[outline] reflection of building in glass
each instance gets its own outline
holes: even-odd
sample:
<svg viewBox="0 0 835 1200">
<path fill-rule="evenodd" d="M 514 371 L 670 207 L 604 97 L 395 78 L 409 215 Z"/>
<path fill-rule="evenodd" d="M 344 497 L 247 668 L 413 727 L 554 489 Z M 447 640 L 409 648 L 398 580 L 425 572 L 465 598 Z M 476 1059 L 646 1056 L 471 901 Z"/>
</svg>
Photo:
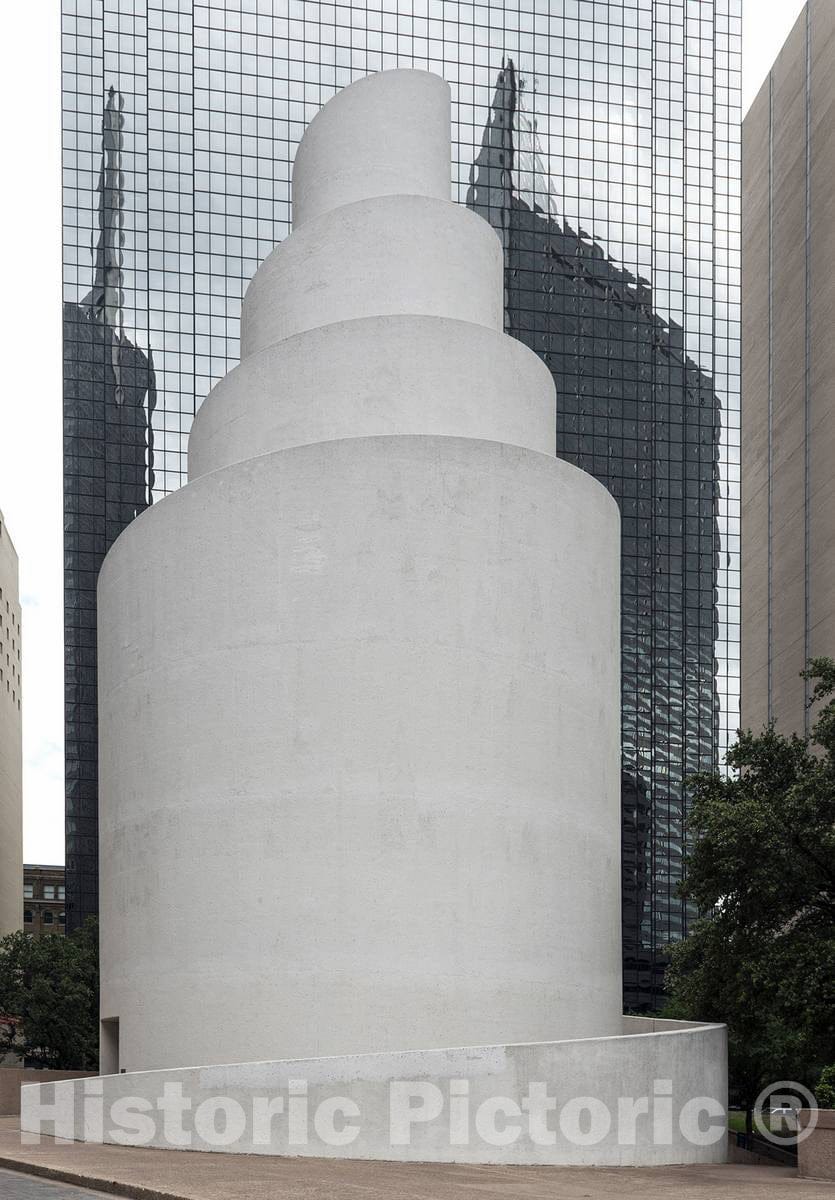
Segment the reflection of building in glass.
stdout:
<svg viewBox="0 0 835 1200">
<path fill-rule="evenodd" d="M 626 1002 L 631 1008 L 651 1002 L 657 962 L 665 944 L 685 932 L 686 912 L 674 892 L 683 867 L 685 776 L 715 764 L 718 718 L 714 682 L 716 527 L 720 409 L 711 382 L 685 353 L 683 329 L 654 313 L 651 289 L 609 260 L 603 248 L 537 204 L 537 197 L 548 198 L 547 183 L 518 191 L 540 162 L 534 129 L 521 110 L 516 71 L 511 62 L 499 74 L 492 110 L 474 167 L 468 201 L 496 226 L 506 250 L 506 328 L 546 360 L 557 384 L 557 454 L 595 475 L 617 499 L 622 515 L 622 649 L 624 953 Z"/>
<path fill-rule="evenodd" d="M 96 607 L 96 578 L 105 553 L 124 527 L 152 501 L 152 439 L 149 417 L 156 399 L 152 359 L 130 341 L 122 327 L 122 132 L 121 97 L 110 88 L 102 125 L 102 159 L 98 185 L 98 237 L 92 290 L 77 303 L 65 302 L 63 313 L 64 367 L 64 471 L 66 850 L 71 928 L 98 909 Z"/>
<path fill-rule="evenodd" d="M 716 396 L 721 404 L 718 595 L 706 620 L 719 622 L 716 640 L 719 751 L 738 724 L 738 395 L 739 391 L 738 142 L 740 0 L 611 3 L 588 20 L 575 0 L 525 6 L 490 0 L 477 7 L 439 0 L 426 16 L 389 1 L 267 5 L 258 0 L 164 0 L 128 14 L 120 0 L 62 0 L 65 14 L 65 282 L 69 301 L 89 290 L 89 237 L 96 218 L 102 100 L 111 81 L 123 97 L 124 319 L 142 346 L 152 347 L 158 394 L 153 414 L 155 498 L 184 482 L 186 439 L 197 404 L 238 359 L 241 296 L 257 265 L 290 228 L 290 166 L 304 125 L 334 91 L 368 72 L 399 66 L 424 67 L 444 75 L 453 89 L 453 196 L 465 203 L 503 63 L 512 59 L 527 85 L 525 106 L 540 135 L 535 155 L 521 121 L 513 165 L 514 194 L 571 240 L 571 230 L 590 230 L 577 253 L 592 280 L 589 295 L 608 287 L 625 289 L 620 316 L 603 318 L 598 300 L 577 348 L 547 350 L 562 356 L 557 381 L 562 391 L 573 377 L 590 389 L 596 366 L 608 360 L 587 339 L 619 340 L 593 327 L 607 320 L 631 330 L 632 308 L 645 336 L 660 339 L 652 370 L 704 372 L 690 392 L 712 383 L 704 412 L 706 432 L 714 433 Z M 561 453 L 585 455 L 577 439 L 595 437 L 593 473 L 608 479 L 611 414 L 562 410 Z M 640 441 L 638 416 L 626 419 L 621 458 L 651 456 L 667 436 Z M 655 876 L 648 865 L 646 887 L 665 888 L 666 841 L 678 827 L 672 813 L 670 835 L 657 812 Z M 478 201 L 495 223 L 506 204 L 506 183 L 486 181 L 482 159 Z M 670 565 L 670 578 L 695 578 L 701 534 L 688 527 L 684 566 Z M 537 340 L 526 292 L 520 285 L 512 332 Z M 693 445 L 674 405 L 668 413 L 670 449 Z M 665 751 L 658 749 L 645 803 L 655 805 Z M 644 707 L 635 707 L 636 747 L 666 730 L 645 729 Z M 676 934 L 677 908 L 653 933 L 654 946 Z M 653 557 L 637 541 L 630 561 L 641 576 Z M 650 655 L 666 654 L 665 633 L 656 619 Z M 645 657 L 640 660 L 642 687 L 661 690 Z M 681 464 L 685 479 L 695 482 L 704 466 L 700 459 Z M 651 537 L 679 536 L 655 513 Z M 700 693 L 700 662 L 688 661 L 692 693 Z M 637 371 L 642 363 L 637 351 L 612 360 Z M 714 719 L 712 710 L 698 719 L 700 732 Z M 685 750 L 672 746 L 673 768 Z M 598 405 L 611 397 L 594 388 Z M 686 753 L 696 753 L 691 729 Z M 548 269 L 541 284 L 556 286 Z"/>
</svg>

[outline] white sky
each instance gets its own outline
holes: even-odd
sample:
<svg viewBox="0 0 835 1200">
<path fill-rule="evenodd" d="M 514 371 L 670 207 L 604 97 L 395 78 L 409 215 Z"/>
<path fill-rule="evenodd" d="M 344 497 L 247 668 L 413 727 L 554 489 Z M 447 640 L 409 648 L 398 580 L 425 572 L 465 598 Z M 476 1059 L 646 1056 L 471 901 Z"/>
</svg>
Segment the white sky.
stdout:
<svg viewBox="0 0 835 1200">
<path fill-rule="evenodd" d="M 60 89 L 59 0 L 38 0 L 29 4 L 5 4 L 0 45 L 0 135 L 4 179 L 0 194 L 0 364 L 0 505 L 20 556 L 23 623 L 24 855 L 27 862 L 63 862 L 63 708 L 61 468 L 61 332 Z M 744 0 L 743 45 L 743 110 L 748 107 L 802 7 L 802 0 Z"/>
</svg>

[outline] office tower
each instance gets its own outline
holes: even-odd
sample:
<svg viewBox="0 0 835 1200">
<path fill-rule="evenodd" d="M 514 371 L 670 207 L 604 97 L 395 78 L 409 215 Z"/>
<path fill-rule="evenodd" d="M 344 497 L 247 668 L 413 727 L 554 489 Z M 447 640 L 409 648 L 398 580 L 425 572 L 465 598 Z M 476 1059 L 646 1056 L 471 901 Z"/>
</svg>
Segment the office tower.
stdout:
<svg viewBox="0 0 835 1200">
<path fill-rule="evenodd" d="M 3 516 L 0 511 L 0 937 L 19 929 L 22 922 L 22 738 L 21 715 L 21 613 L 19 596 L 18 557 Z"/>
<path fill-rule="evenodd" d="M 468 201 L 492 222 L 504 243 L 506 270 L 506 328 L 540 355 L 550 367 L 558 390 L 557 453 L 598 477 L 618 500 L 622 521 L 622 839 L 624 968 L 627 1000 L 641 1004 L 659 988 L 662 961 L 652 951 L 684 930 L 682 907 L 670 888 L 681 872 L 683 785 L 686 775 L 713 764 L 719 703 L 714 680 L 715 584 L 719 541 L 717 491 L 721 407 L 711 380 L 688 354 L 682 325 L 655 312 L 651 287 L 612 261 L 605 250 L 563 219 L 543 177 L 525 194 L 514 185 L 514 165 L 520 157 L 527 172 L 542 173 L 540 149 L 532 122 L 524 116 L 516 68 L 510 61 L 500 73 L 488 126 L 472 173 Z"/>
<path fill-rule="evenodd" d="M 615 492 L 625 514 L 623 646 L 626 1005 L 638 1011 L 658 1004 L 663 946 L 683 933 L 687 915 L 674 892 L 682 869 L 685 774 L 716 763 L 738 723 L 739 321 L 738 206 L 739 0 L 609 3 L 574 0 L 465 5 L 457 3 L 268 4 L 259 0 L 216 3 L 65 0 L 66 297 L 76 302 L 88 292 L 102 150 L 102 115 L 111 85 L 120 98 L 122 174 L 122 318 L 126 336 L 155 362 L 152 496 L 168 493 L 184 481 L 186 440 L 194 412 L 213 384 L 238 360 L 241 296 L 256 267 L 290 228 L 290 166 L 304 125 L 335 90 L 371 71 L 406 65 L 436 70 L 453 85 L 453 197 L 476 208 L 501 232 L 506 252 L 507 327 L 544 357 L 558 388 L 558 453 L 587 468 Z M 68 815 L 68 922 L 76 920 L 78 860 Z"/>
<path fill-rule="evenodd" d="M 66 856 L 72 899 L 73 928 L 98 910 L 98 779 L 96 597 L 98 571 L 107 549 L 130 521 L 150 503 L 153 480 L 152 419 L 155 397 L 152 351 L 139 349 L 126 331 L 123 290 L 123 262 L 132 260 L 123 226 L 124 180 L 122 157 L 123 97 L 109 86 L 100 125 L 101 162 L 94 191 L 96 206 L 95 253 L 87 279 L 81 263 L 73 273 L 75 283 L 63 305 L 64 379 L 64 463 Z M 89 290 L 75 298 L 85 283 Z"/>
<path fill-rule="evenodd" d="M 835 482 L 832 465 L 835 442 L 835 343 L 832 332 L 835 303 L 835 134 L 831 117 L 835 81 L 835 10 L 829 0 L 808 0 L 743 123 L 744 164 L 742 201 L 745 304 L 742 330 L 743 376 L 743 561 L 742 722 L 755 729 L 772 720 L 783 733 L 808 731 L 812 716 L 806 707 L 811 685 L 799 676 L 810 656 L 835 655 Z"/>
</svg>

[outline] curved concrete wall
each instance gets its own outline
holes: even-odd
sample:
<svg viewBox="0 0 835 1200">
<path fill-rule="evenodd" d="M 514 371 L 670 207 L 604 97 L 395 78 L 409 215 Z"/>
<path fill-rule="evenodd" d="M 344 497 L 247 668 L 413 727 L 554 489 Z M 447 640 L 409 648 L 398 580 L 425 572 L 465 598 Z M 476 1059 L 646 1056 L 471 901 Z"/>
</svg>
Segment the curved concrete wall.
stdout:
<svg viewBox="0 0 835 1200">
<path fill-rule="evenodd" d="M 484 438 L 554 454 L 554 384 L 548 368 L 523 345 L 483 326 L 436 317 L 388 316 L 338 323 L 290 337 L 244 360 L 215 387 L 196 415 L 189 442 L 190 479 L 235 462 L 292 446 L 345 437 L 419 433 Z"/>
<path fill-rule="evenodd" d="M 650 1166 L 727 1161 L 726 1030 L 718 1025 L 697 1026 L 631 1018 L 628 1035 L 530 1045 L 497 1045 L 283 1062 L 265 1062 L 105 1077 L 84 1121 L 84 1081 L 22 1088 L 21 1128 L 34 1134 L 40 1131 L 39 1105 L 56 1104 L 61 1137 L 170 1147 L 158 1109 L 164 1086 L 180 1086 L 186 1103 L 181 1147 L 241 1153 L 411 1161 L 617 1166 Z M 139 1100 L 155 1118 L 120 1117 L 128 1125 L 114 1128 L 110 1115 L 120 1098 Z M 138 1118 L 148 1124 L 142 1140 L 129 1141 Z M 548 1112 L 530 1101 L 537 1096 L 553 1104 Z M 271 1101 L 274 1117 L 264 1120 L 264 1106 Z M 405 1107 L 413 1110 L 408 1126 L 402 1118 Z M 226 1133 L 226 1141 L 212 1136 L 215 1127 Z M 292 1134 L 288 1115 L 293 1102 L 295 1117 Z"/>
<path fill-rule="evenodd" d="M 321 443 L 263 456 L 203 477 L 133 522 L 106 559 L 99 585 L 101 710 L 102 1016 L 120 1016 L 120 1062 L 129 1070 L 263 1057 L 295 1057 L 613 1032 L 620 1013 L 618 757 L 618 514 L 614 501 L 591 477 L 554 458 L 492 442 L 439 437 L 390 437 Z"/>
<path fill-rule="evenodd" d="M 435 195 L 393 194 L 355 200 L 351 189 L 364 170 L 376 188 L 388 111 L 411 106 L 430 128 L 407 135 L 426 142 L 425 191 L 436 187 L 438 140 L 448 156 L 448 112 L 430 75 L 399 72 L 366 80 L 342 94 L 301 145 L 300 170 L 311 183 L 304 224 L 263 263 L 244 300 L 242 362 L 195 423 L 194 481 L 135 520 L 109 552 L 99 582 L 100 814 L 103 1020 L 119 1019 L 119 1068 L 128 1069 L 571 1037 L 615 1032 L 620 1011 L 619 628 L 619 523 L 616 505 L 601 484 L 552 456 L 553 391 L 536 356 L 501 333 L 503 294 L 500 242 L 484 220 Z M 332 187 L 324 178 L 340 135 L 356 154 L 349 180 L 339 158 Z M 404 167 L 401 191 L 417 186 Z"/>
<path fill-rule="evenodd" d="M 295 157 L 292 186 L 294 228 L 329 210 L 372 197 L 407 194 L 450 199 L 450 93 L 440 76 L 413 70 L 393 70 L 360 81 L 338 93 L 311 121 Z M 351 128 L 351 137 L 345 137 L 346 126 Z"/>
<path fill-rule="evenodd" d="M 450 202 L 416 196 L 386 196 L 333 210 L 306 224 L 277 247 L 256 272 L 244 298 L 241 322 L 241 358 L 303 330 L 353 318 L 394 314 L 431 315 L 471 322 L 501 331 L 503 323 L 503 255 L 498 236 L 482 217 Z"/>
</svg>

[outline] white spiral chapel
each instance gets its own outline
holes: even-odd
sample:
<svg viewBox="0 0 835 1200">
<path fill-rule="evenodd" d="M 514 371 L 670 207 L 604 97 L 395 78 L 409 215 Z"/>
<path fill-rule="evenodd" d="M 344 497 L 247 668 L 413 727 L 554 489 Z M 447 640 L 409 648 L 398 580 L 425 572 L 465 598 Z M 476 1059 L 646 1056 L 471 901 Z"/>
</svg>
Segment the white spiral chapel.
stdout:
<svg viewBox="0 0 835 1200">
<path fill-rule="evenodd" d="M 503 248 L 487 221 L 450 200 L 450 93 L 442 78 L 399 69 L 359 80 L 324 106 L 299 145 L 293 176 L 294 229 L 259 268 L 243 300 L 241 364 L 214 388 L 195 419 L 189 447 L 189 484 L 135 519 L 108 553 L 99 583 L 102 1068 L 110 1094 L 177 1076 L 197 1095 L 233 1094 L 298 1075 L 353 1096 L 405 1071 L 427 1079 L 472 1078 L 474 1091 L 552 1077 L 631 1093 L 667 1070 L 676 1095 L 724 1087 L 721 1028 L 623 1020 L 621 1013 L 619 512 L 601 483 L 555 456 L 555 394 L 550 372 L 533 352 L 503 332 Z M 375 1123 L 340 1154 L 492 1161 L 624 1161 L 620 1147 L 542 1149 L 523 1140 L 498 1150 L 450 1146 L 432 1137 L 393 1151 Z M 718 1152 L 674 1146 L 658 1160 L 716 1159 Z M 278 1129 L 270 1153 L 335 1153 L 319 1144 L 288 1151 Z M 626 1161 L 655 1161 L 648 1145 Z"/>
</svg>

